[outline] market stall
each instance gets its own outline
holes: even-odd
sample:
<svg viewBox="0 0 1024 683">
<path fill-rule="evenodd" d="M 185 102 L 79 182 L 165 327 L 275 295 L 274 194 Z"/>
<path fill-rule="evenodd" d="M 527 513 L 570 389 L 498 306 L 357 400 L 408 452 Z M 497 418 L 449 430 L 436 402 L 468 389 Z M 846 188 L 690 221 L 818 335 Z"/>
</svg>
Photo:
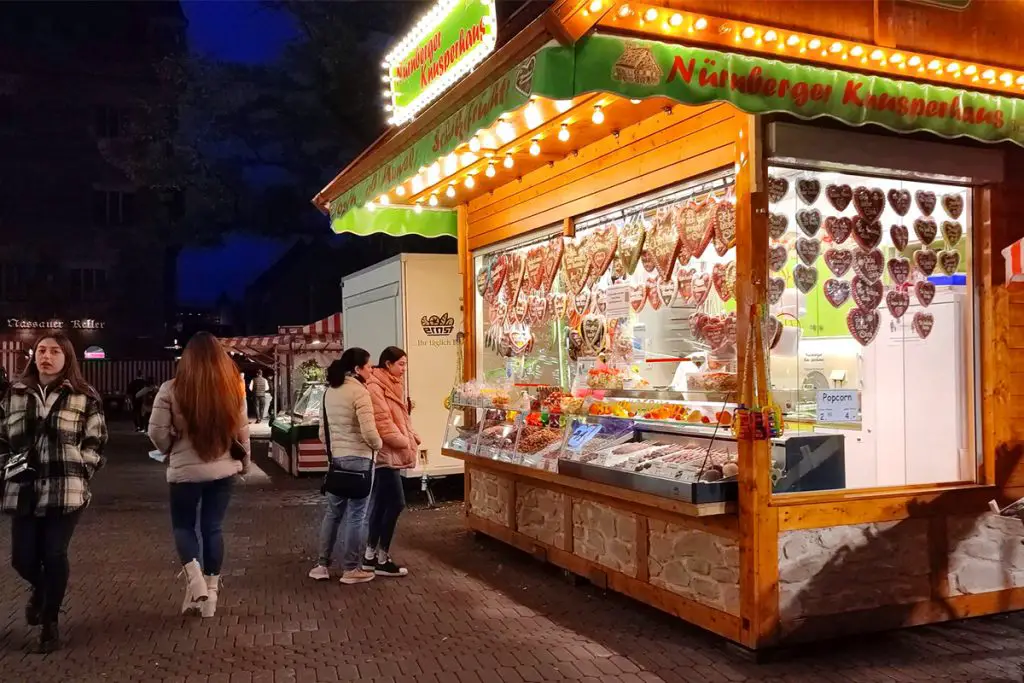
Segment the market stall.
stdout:
<svg viewBox="0 0 1024 683">
<path fill-rule="evenodd" d="M 21 341 L 11 340 L 0 340 L 0 366 L 6 370 L 10 378 L 17 377 L 23 370 L 28 356 L 27 350 Z"/>
<path fill-rule="evenodd" d="M 1014 223 L 1024 163 L 1024 72 L 1005 67 L 1014 57 L 991 46 L 1015 44 L 1024 19 L 995 2 L 973 2 L 957 16 L 941 6 L 854 1 L 830 5 L 827 13 L 795 9 L 798 3 L 662 2 L 555 2 L 545 17 L 508 41 L 459 83 L 430 92 L 439 101 L 377 143 L 314 199 L 338 231 L 380 211 L 424 227 L 456 216 L 463 276 L 465 381 L 453 389 L 442 452 L 466 462 L 466 520 L 469 527 L 752 648 L 1024 607 L 1024 554 L 1020 521 L 989 513 L 986 502 L 1024 496 L 1024 469 L 1018 466 L 1023 431 L 1024 297 L 1007 289 L 1000 252 L 1021 235 Z M 385 63 L 392 111 L 402 110 L 407 77 L 432 66 L 418 45 L 440 49 L 471 2 L 443 2 Z M 965 22 L 992 32 L 983 44 L 953 31 Z"/>
<path fill-rule="evenodd" d="M 277 335 L 228 338 L 221 340 L 224 347 L 231 352 L 241 354 L 273 370 L 273 398 L 270 425 L 271 448 L 269 456 L 285 470 L 294 475 L 325 472 L 327 468 L 326 450 L 319 436 L 319 429 L 326 369 L 342 350 L 342 315 L 335 314 L 309 325 L 280 327 Z"/>
</svg>

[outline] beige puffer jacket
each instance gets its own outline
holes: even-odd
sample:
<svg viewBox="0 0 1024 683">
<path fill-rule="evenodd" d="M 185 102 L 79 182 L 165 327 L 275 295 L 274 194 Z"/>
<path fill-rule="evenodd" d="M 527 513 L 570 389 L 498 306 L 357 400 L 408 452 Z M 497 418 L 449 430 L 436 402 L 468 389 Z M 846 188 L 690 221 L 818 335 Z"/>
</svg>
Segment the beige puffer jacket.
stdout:
<svg viewBox="0 0 1024 683">
<path fill-rule="evenodd" d="M 334 457 L 357 456 L 372 459 L 374 452 L 381 448 L 382 441 L 375 425 L 373 405 L 370 394 L 365 385 L 354 377 L 348 376 L 340 387 L 326 389 L 323 399 L 330 431 L 330 451 Z M 323 420 L 321 420 L 320 431 L 320 439 L 326 444 Z"/>
</svg>

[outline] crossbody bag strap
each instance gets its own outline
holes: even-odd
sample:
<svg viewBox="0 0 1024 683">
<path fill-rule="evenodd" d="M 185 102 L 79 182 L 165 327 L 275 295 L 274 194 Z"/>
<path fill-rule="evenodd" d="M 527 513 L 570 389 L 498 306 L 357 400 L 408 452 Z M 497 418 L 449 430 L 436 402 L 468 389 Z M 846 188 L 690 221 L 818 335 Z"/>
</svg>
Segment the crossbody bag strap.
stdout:
<svg viewBox="0 0 1024 683">
<path fill-rule="evenodd" d="M 331 436 L 327 414 L 326 406 L 327 400 L 327 391 L 330 390 L 326 388 L 322 402 L 322 413 L 321 418 L 324 434 L 324 440 L 330 468 L 333 464 L 333 457 L 331 445 Z"/>
</svg>

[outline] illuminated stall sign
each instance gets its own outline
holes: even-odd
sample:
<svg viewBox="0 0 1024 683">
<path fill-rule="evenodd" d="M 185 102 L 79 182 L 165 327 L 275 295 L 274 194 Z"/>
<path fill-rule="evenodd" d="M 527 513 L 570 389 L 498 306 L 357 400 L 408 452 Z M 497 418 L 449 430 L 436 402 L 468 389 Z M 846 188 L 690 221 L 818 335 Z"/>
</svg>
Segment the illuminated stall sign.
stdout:
<svg viewBox="0 0 1024 683">
<path fill-rule="evenodd" d="M 68 329 L 79 330 L 98 330 L 105 329 L 105 322 L 92 319 L 76 319 L 67 321 L 59 319 L 39 320 L 12 318 L 6 320 L 7 328 L 21 330 L 64 330 Z"/>
</svg>

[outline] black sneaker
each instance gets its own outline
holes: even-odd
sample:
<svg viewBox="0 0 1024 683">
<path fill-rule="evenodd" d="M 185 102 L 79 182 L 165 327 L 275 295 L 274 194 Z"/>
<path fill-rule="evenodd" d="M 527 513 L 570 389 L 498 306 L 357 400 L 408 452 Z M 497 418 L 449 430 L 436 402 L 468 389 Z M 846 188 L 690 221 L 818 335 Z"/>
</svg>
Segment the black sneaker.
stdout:
<svg viewBox="0 0 1024 683">
<path fill-rule="evenodd" d="M 403 577 L 408 574 L 408 570 L 404 567 L 398 565 L 389 557 L 387 557 L 386 561 L 382 563 L 378 562 L 374 571 L 376 575 L 390 577 Z"/>
<path fill-rule="evenodd" d="M 25 617 L 26 621 L 29 626 L 37 626 L 42 623 L 41 610 L 41 600 L 36 592 L 34 590 L 26 606 L 25 613 Z"/>
<path fill-rule="evenodd" d="M 34 651 L 39 654 L 46 654 L 54 652 L 60 649 L 60 638 L 58 624 L 56 621 L 43 623 L 39 642 Z"/>
<path fill-rule="evenodd" d="M 375 572 L 378 566 L 377 561 L 375 555 L 368 557 L 364 555 L 361 562 L 361 570 L 369 572 Z"/>
</svg>

